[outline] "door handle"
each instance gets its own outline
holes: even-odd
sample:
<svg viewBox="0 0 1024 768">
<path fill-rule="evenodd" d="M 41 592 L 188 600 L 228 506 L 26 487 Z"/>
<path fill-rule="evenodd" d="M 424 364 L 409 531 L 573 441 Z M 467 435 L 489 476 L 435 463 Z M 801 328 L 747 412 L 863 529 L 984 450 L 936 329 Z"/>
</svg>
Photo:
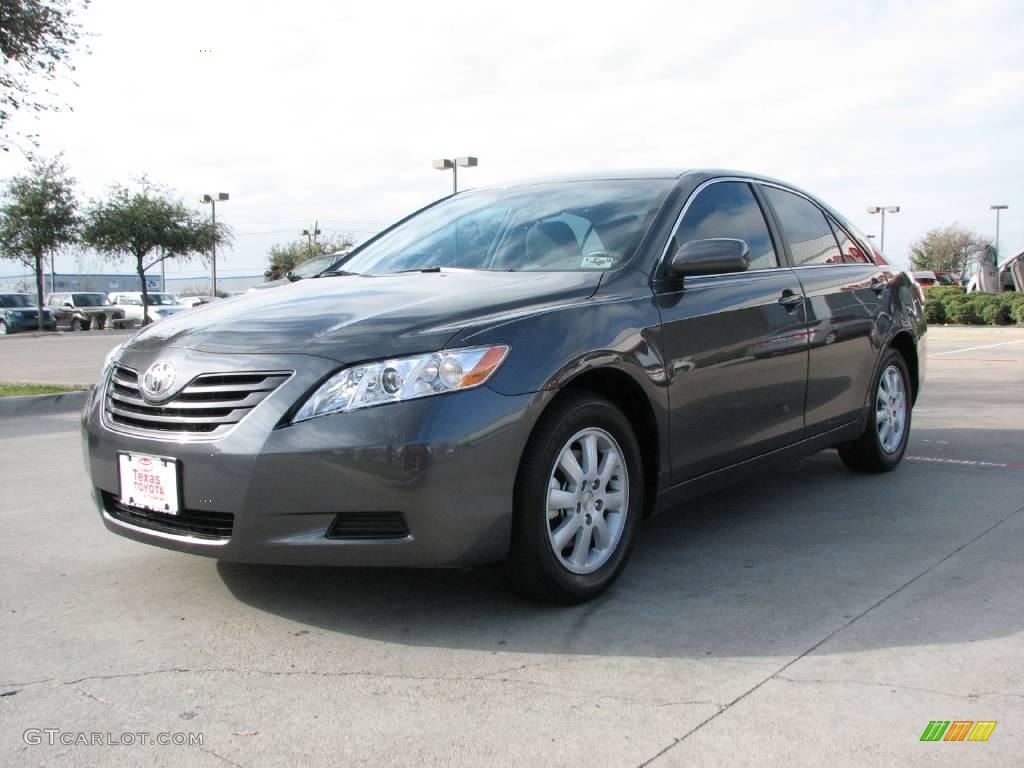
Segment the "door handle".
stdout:
<svg viewBox="0 0 1024 768">
<path fill-rule="evenodd" d="M 888 282 L 883 279 L 876 278 L 871 281 L 869 288 L 877 294 L 881 294 L 888 286 Z"/>
<path fill-rule="evenodd" d="M 795 308 L 803 303 L 803 298 L 802 294 L 794 293 L 788 289 L 783 292 L 778 301 L 787 311 L 793 311 Z"/>
</svg>

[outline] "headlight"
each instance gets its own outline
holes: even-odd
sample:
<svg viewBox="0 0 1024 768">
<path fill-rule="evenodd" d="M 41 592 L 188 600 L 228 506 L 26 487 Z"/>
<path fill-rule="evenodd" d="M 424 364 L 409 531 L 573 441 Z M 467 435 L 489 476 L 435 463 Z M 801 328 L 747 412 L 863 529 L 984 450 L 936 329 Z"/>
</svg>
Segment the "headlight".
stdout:
<svg viewBox="0 0 1024 768">
<path fill-rule="evenodd" d="M 472 388 L 485 383 L 506 358 L 510 347 L 503 345 L 447 350 L 432 354 L 381 361 L 344 369 L 330 378 L 311 395 L 293 418 L 293 423 L 323 415 Z"/>
<path fill-rule="evenodd" d="M 107 353 L 101 370 L 100 381 L 104 380 L 113 364 L 116 360 L 123 346 L 123 343 L 114 347 Z"/>
</svg>

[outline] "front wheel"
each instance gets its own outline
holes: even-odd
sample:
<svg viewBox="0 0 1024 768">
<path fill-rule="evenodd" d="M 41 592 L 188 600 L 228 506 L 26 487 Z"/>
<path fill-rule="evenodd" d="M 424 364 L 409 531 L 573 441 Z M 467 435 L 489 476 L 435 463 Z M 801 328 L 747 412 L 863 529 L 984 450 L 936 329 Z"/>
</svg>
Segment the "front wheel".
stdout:
<svg viewBox="0 0 1024 768">
<path fill-rule="evenodd" d="M 573 604 L 593 598 L 609 587 L 624 567 L 643 506 L 644 487 L 640 448 L 628 420 L 614 404 L 604 398 L 584 393 L 573 393 L 558 402 L 543 416 L 530 439 L 520 465 L 514 497 L 514 515 L 510 555 L 504 566 L 513 588 L 531 598 L 554 603 Z"/>
<path fill-rule="evenodd" d="M 911 421 L 910 377 L 905 360 L 898 351 L 890 349 L 884 356 L 879 373 L 874 383 L 874 393 L 865 430 L 859 438 L 838 448 L 841 460 L 850 468 L 862 472 L 886 472 L 896 468 L 901 461 L 905 452 L 909 436 Z"/>
<path fill-rule="evenodd" d="M 70 330 L 73 332 L 77 332 L 84 331 L 85 327 L 83 321 L 78 318 L 73 318 L 70 324 Z"/>
<path fill-rule="evenodd" d="M 10 332 L 6 321 L 0 320 L 0 335 L 6 335 Z"/>
</svg>

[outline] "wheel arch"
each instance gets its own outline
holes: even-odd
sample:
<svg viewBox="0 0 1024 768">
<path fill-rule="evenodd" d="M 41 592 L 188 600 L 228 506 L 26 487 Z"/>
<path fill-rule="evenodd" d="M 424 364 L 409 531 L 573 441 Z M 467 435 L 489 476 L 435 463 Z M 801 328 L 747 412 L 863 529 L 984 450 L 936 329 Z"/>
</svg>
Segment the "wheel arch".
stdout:
<svg viewBox="0 0 1024 768">
<path fill-rule="evenodd" d="M 632 426 L 640 448 L 644 479 L 644 517 L 648 517 L 653 512 L 658 491 L 661 455 L 658 420 L 649 398 L 643 387 L 631 376 L 621 369 L 610 367 L 596 367 L 582 371 L 560 385 L 557 395 L 545 406 L 545 412 L 554 404 L 572 393 L 587 392 L 606 398 L 622 411 Z"/>
<path fill-rule="evenodd" d="M 910 374 L 912 395 L 911 402 L 916 403 L 920 388 L 920 362 L 918 356 L 917 344 L 909 331 L 901 330 L 891 339 L 887 347 L 898 351 L 905 360 Z"/>
</svg>

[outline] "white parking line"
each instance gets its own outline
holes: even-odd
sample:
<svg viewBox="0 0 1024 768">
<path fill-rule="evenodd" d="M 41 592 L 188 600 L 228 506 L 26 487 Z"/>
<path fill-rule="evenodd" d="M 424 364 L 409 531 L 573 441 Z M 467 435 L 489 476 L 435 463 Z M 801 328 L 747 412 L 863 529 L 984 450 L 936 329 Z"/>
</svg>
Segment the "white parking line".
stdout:
<svg viewBox="0 0 1024 768">
<path fill-rule="evenodd" d="M 1020 471 L 1024 470 L 1024 464 L 992 462 L 977 460 L 920 456 L 906 455 L 905 459 L 912 462 L 969 467 L 1002 469 L 1014 471 Z"/>
<path fill-rule="evenodd" d="M 985 349 L 1007 345 L 1018 344 L 1024 343 L 1024 339 L 1011 341 L 970 347 L 942 352 L 928 355 L 928 358 L 960 353 L 974 350 Z"/>
</svg>

